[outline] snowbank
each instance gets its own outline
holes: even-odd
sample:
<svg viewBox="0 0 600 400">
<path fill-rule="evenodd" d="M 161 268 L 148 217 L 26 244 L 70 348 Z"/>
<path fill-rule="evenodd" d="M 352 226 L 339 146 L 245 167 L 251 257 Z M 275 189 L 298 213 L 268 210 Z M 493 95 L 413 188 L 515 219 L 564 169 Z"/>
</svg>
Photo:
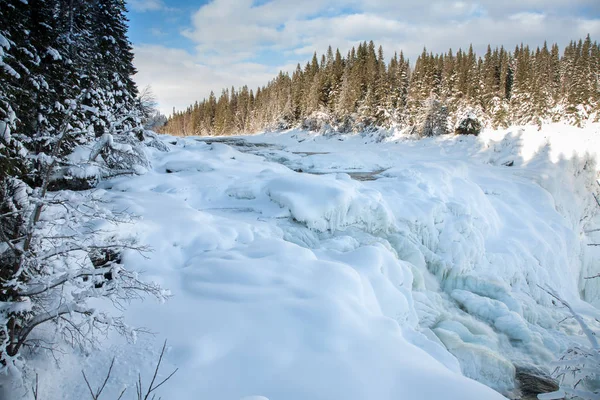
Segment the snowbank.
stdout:
<svg viewBox="0 0 600 400">
<path fill-rule="evenodd" d="M 389 232 L 393 226 L 393 216 L 379 192 L 366 188 L 359 183 L 354 181 L 346 174 L 319 176 L 307 174 L 296 175 L 273 179 L 266 186 L 267 193 L 272 200 L 284 207 L 289 209 L 293 218 L 305 224 L 309 228 L 320 232 L 342 230 L 349 226 L 354 226 L 370 233 Z"/>
<path fill-rule="evenodd" d="M 144 326 L 157 334 L 130 346 L 113 337 L 105 342 L 109 352 L 63 358 L 60 381 L 49 372 L 39 381 L 47 399 L 80 399 L 87 390 L 80 378 L 81 365 L 99 380 L 112 354 L 116 355 L 114 382 L 107 389 L 107 398 L 137 379 L 138 367 L 143 377 L 151 376 L 156 351 L 165 337 L 170 341 L 164 369 L 166 375 L 175 366 L 181 369 L 166 386 L 162 396 L 180 399 L 497 399 L 517 395 L 516 366 L 536 366 L 548 372 L 550 362 L 577 339 L 578 325 L 539 288 L 549 286 L 589 317 L 599 312 L 579 297 L 598 305 L 599 283 L 583 278 L 599 271 L 600 255 L 585 244 L 595 238 L 586 232 L 600 227 L 591 192 L 597 177 L 600 135 L 597 124 L 584 129 L 553 126 L 539 132 L 527 130 L 485 131 L 478 137 L 441 137 L 416 141 L 399 135 L 382 144 L 362 135 L 325 138 L 308 132 L 269 133 L 244 139 L 262 146 L 247 147 L 164 137 L 171 150 L 168 154 L 150 150 L 153 170 L 142 176 L 119 178 L 104 183 L 106 200 L 141 217 L 129 230 L 154 249 L 148 260 L 138 253 L 127 254 L 125 261 L 171 290 L 174 296 L 167 304 L 133 303 L 125 315 L 131 325 Z"/>
</svg>

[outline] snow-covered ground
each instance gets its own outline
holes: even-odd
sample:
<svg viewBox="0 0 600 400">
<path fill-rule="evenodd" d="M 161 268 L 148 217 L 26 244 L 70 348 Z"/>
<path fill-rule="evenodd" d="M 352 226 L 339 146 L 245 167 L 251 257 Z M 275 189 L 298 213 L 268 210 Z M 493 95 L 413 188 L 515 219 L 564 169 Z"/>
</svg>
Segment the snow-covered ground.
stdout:
<svg viewBox="0 0 600 400">
<path fill-rule="evenodd" d="M 485 132 L 479 137 L 444 137 L 416 140 L 399 135 L 324 136 L 298 131 L 229 138 L 164 138 L 172 150 L 166 154 L 150 148 L 153 169 L 143 176 L 118 178 L 104 183 L 101 193 L 117 207 L 140 216 L 135 224 L 118 227 L 122 234 L 132 233 L 154 250 L 149 254 L 128 253 L 125 262 L 172 291 L 173 296 L 167 303 L 133 302 L 125 315 L 130 325 L 146 327 L 156 335 L 142 335 L 134 346 L 114 336 L 106 340 L 103 349 L 86 357 L 74 354 L 61 357 L 59 371 L 53 366 L 39 376 L 44 400 L 86 398 L 87 392 L 80 369 L 98 383 L 114 355 L 116 364 L 104 398 L 115 398 L 125 385 L 131 386 L 124 398 L 133 398 L 138 371 L 149 381 L 163 340 L 168 339 L 168 348 L 161 375 L 180 369 L 161 390 L 163 399 L 268 399 L 273 400 L 498 399 L 517 396 L 516 368 L 551 370 L 550 363 L 579 337 L 579 327 L 541 288 L 552 288 L 586 317 L 599 317 L 600 293 L 600 279 L 584 279 L 600 271 L 600 248 L 586 245 L 600 240 L 600 211 L 593 198 L 600 161 L 600 125 L 581 129 L 556 124 L 539 131 L 529 128 Z"/>
</svg>

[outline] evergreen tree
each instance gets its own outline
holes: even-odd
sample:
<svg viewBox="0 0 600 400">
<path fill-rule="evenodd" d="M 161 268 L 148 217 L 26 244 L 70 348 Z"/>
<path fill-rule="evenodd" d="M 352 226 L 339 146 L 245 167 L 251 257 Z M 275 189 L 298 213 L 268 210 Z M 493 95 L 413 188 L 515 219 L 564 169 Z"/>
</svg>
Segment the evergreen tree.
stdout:
<svg viewBox="0 0 600 400">
<path fill-rule="evenodd" d="M 535 77 L 533 67 L 534 58 L 528 46 L 522 45 L 515 50 L 515 71 L 513 87 L 510 101 L 510 105 L 512 113 L 512 122 L 516 124 L 525 124 L 536 121 L 535 114 L 535 110 L 533 100 L 533 93 Z"/>
<path fill-rule="evenodd" d="M 69 333 L 74 343 L 92 340 L 93 331 L 100 325 L 126 329 L 120 321 L 94 312 L 86 302 L 93 297 L 123 300 L 140 291 L 162 296 L 157 288 L 142 283 L 120 263 L 119 252 L 128 245 L 118 240 L 107 243 L 88 227 L 93 223 L 110 219 L 108 209 L 87 214 L 80 209 L 85 203 L 87 210 L 98 210 L 87 192 L 62 196 L 63 192 L 49 193 L 63 189 L 90 189 L 101 179 L 119 174 L 136 173 L 147 163 L 141 146 L 145 141 L 159 147 L 145 134 L 141 121 L 142 110 L 131 75 L 135 73 L 132 50 L 126 34 L 125 6 L 123 0 L 5 0 L 0 3 L 0 20 L 8 23 L 0 25 L 0 243 L 0 366 L 13 369 L 23 347 L 31 343 L 31 334 L 41 325 L 54 322 L 57 335 Z M 53 205 L 62 209 L 56 217 L 75 234 L 63 238 L 60 252 L 56 240 L 47 233 L 59 225 L 43 214 Z"/>
<path fill-rule="evenodd" d="M 561 57 L 558 45 L 544 45 L 532 52 L 526 45 L 517 46 L 513 52 L 489 46 L 480 58 L 471 46 L 465 51 L 434 54 L 424 49 L 412 68 L 402 52 L 391 57 L 387 64 L 384 59 L 384 49 L 372 42 L 363 42 L 350 49 L 345 57 L 330 47 L 320 56 L 315 53 L 303 68 L 299 63 L 291 77 L 284 72 L 256 92 L 231 89 L 229 93 L 229 108 L 234 122 L 215 128 L 214 117 L 217 100 L 212 96 L 187 110 L 173 114 L 163 132 L 176 133 L 227 134 L 244 130 L 257 130 L 302 124 L 316 112 L 326 125 L 341 131 L 347 131 L 389 126 L 395 124 L 404 127 L 417 124 L 420 116 L 425 115 L 435 99 L 446 111 L 449 126 L 456 126 L 468 115 L 479 120 L 487 126 L 507 126 L 512 123 L 522 124 L 564 120 L 577 124 L 595 115 L 600 119 L 600 48 L 589 36 L 583 40 L 572 42 L 566 47 Z M 311 122 L 305 126 L 317 129 L 324 124 Z M 195 127 L 201 121 L 200 131 Z"/>
</svg>

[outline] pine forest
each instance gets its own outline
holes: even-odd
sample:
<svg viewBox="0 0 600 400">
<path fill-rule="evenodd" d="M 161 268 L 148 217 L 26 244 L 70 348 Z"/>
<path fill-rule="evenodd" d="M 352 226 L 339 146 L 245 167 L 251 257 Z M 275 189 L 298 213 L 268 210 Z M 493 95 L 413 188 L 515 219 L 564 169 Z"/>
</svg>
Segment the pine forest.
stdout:
<svg viewBox="0 0 600 400">
<path fill-rule="evenodd" d="M 303 69 L 299 63 L 292 75 L 282 72 L 265 86 L 252 90 L 247 87 L 224 89 L 218 97 L 212 92 L 208 98 L 172 115 L 162 132 L 174 134 L 197 135 L 226 135 L 235 133 L 282 129 L 298 126 L 313 130 L 348 132 L 391 127 L 411 128 L 421 135 L 451 132 L 467 116 L 474 116 L 483 126 L 494 127 L 562 121 L 579 126 L 591 118 L 598 119 L 600 103 L 600 46 L 588 36 L 584 40 L 572 41 L 562 52 L 557 44 L 534 49 L 522 44 L 511 50 L 488 47 L 483 57 L 474 52 L 471 45 L 468 50 L 449 51 L 445 54 L 434 54 L 424 49 L 413 66 L 401 51 L 386 62 L 383 49 L 372 42 L 364 42 L 353 48 L 343 57 L 339 50 L 330 49 L 319 58 L 316 53 Z"/>
</svg>

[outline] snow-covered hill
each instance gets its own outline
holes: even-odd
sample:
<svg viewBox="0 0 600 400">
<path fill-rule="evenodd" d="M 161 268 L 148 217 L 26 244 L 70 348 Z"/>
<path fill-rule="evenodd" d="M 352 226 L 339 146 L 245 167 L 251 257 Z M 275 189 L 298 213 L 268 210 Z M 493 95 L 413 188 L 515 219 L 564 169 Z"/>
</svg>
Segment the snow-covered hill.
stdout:
<svg viewBox="0 0 600 400">
<path fill-rule="evenodd" d="M 168 338 L 169 347 L 163 368 L 179 367 L 179 371 L 162 389 L 163 399 L 236 399 L 261 395 L 271 400 L 342 399 L 496 399 L 519 396 L 515 370 L 551 369 L 550 363 L 579 338 L 579 326 L 541 288 L 552 288 L 585 316 L 599 318 L 600 294 L 600 279 L 584 279 L 600 272 L 600 249 L 586 244 L 600 241 L 600 210 L 592 195 L 597 187 L 600 153 L 600 126 L 592 125 L 584 129 L 555 125 L 539 130 L 532 128 L 486 131 L 479 137 L 444 137 L 416 140 L 400 135 L 321 136 L 299 130 L 234 138 L 164 138 L 172 150 L 167 153 L 151 150 L 153 170 L 143 176 L 119 178 L 103 183 L 104 198 L 140 217 L 135 224 L 118 227 L 154 248 L 151 254 L 128 253 L 125 261 L 173 292 L 167 304 L 133 302 L 125 314 L 129 323 L 155 331 L 155 336 L 141 336 L 133 347 L 114 337 L 105 341 L 105 348 L 87 357 L 75 355 L 61 357 L 61 370 L 40 376 L 45 399 L 83 399 L 87 391 L 80 372 L 81 368 L 98 381 L 115 355 L 115 371 L 106 399 L 136 381 L 138 372 L 150 378 L 161 342 Z"/>
</svg>

